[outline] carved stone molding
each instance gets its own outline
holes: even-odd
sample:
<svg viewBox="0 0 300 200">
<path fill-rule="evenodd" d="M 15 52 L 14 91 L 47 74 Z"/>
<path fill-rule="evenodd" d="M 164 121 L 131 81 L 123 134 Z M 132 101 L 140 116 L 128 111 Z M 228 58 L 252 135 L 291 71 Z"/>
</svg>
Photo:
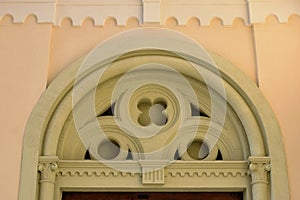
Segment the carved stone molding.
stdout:
<svg viewBox="0 0 300 200">
<path fill-rule="evenodd" d="M 142 183 L 145 184 L 164 184 L 164 168 L 162 168 L 157 170 L 147 171 L 143 172 L 142 177 Z"/>
<path fill-rule="evenodd" d="M 129 171 L 137 171 L 137 169 L 141 169 L 140 173 L 141 172 L 144 184 L 155 184 L 157 183 L 162 184 L 164 179 L 167 177 L 171 178 L 174 177 L 186 177 L 184 176 L 193 177 L 243 177 L 247 176 L 248 168 L 247 162 L 243 161 L 223 161 L 220 163 L 214 161 L 196 162 L 198 161 L 180 162 L 175 162 L 163 168 L 166 164 L 165 161 L 144 161 L 120 161 L 110 162 L 108 166 L 116 166 L 111 168 L 106 165 L 105 163 L 101 163 L 97 161 L 60 161 L 58 170 L 57 175 L 62 177 L 87 176 L 96 177 L 103 176 L 108 177 L 112 176 L 113 177 L 136 176 L 136 175 L 140 176 L 139 173 L 132 173 Z M 150 179 L 149 175 L 156 175 Z M 119 170 L 115 169 L 118 168 Z"/>
<path fill-rule="evenodd" d="M 54 157 L 43 156 L 39 157 L 38 171 L 41 173 L 41 177 L 39 182 L 42 183 L 48 182 L 49 183 L 53 183 L 54 185 L 55 181 L 56 173 L 58 169 L 58 161 L 59 161 L 58 157 Z"/>
<path fill-rule="evenodd" d="M 124 161 L 114 161 L 103 163 L 102 163 L 98 161 L 73 161 L 69 160 L 71 161 L 61 161 L 59 164 L 59 168 L 57 174 L 58 176 L 65 177 L 72 177 L 77 176 L 81 177 L 84 176 L 97 177 L 101 176 L 108 177 L 119 177 L 132 176 L 139 175 L 136 173 L 132 173 L 140 170 L 140 166 L 138 162 L 130 161 L 132 162 Z"/>
<path fill-rule="evenodd" d="M 249 166 L 249 170 L 248 172 L 250 176 L 251 174 L 252 179 L 252 183 L 253 185 L 259 183 L 269 184 L 268 183 L 268 172 L 272 171 L 271 170 L 270 158 L 268 157 L 249 157 L 248 162 Z"/>
<path fill-rule="evenodd" d="M 164 172 L 164 168 L 169 161 L 160 161 L 146 160 L 142 160 L 144 161 L 140 161 L 140 162 L 142 169 L 142 183 L 145 184 L 164 184 L 164 179 L 165 177 Z"/>
<path fill-rule="evenodd" d="M 247 176 L 247 166 L 246 162 L 242 161 L 227 161 L 220 163 L 218 163 L 214 161 L 206 161 L 204 162 L 190 162 L 186 163 L 182 162 L 175 162 L 174 165 L 170 165 L 166 170 L 165 172 L 165 176 L 176 177 L 186 177 L 184 176 L 193 177 L 243 177 Z"/>
</svg>

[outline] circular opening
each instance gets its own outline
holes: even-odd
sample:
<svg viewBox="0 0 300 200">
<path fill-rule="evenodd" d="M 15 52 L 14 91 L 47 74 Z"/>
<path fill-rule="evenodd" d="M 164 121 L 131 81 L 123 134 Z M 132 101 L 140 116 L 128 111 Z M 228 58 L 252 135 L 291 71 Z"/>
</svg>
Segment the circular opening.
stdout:
<svg viewBox="0 0 300 200">
<path fill-rule="evenodd" d="M 207 144 L 202 141 L 196 140 L 198 141 L 193 141 L 191 145 L 188 147 L 187 152 L 189 156 L 193 159 L 197 160 L 201 160 L 207 157 L 209 153 L 209 148 Z"/>
<path fill-rule="evenodd" d="M 167 122 L 167 117 L 165 112 L 167 105 L 163 100 L 159 99 L 156 100 L 154 104 L 152 104 L 150 99 L 142 99 L 137 106 L 141 113 L 138 118 L 138 123 L 143 126 L 147 126 L 153 123 L 154 124 L 158 126 L 162 126 L 166 124 Z"/>
<path fill-rule="evenodd" d="M 146 126 L 150 125 L 151 121 L 151 120 L 148 114 L 149 110 L 151 106 L 151 101 L 148 99 L 142 99 L 137 106 L 140 111 L 142 112 L 139 117 L 138 119 L 138 123 L 143 126 Z"/>
<path fill-rule="evenodd" d="M 165 100 L 158 98 L 160 99 L 156 99 L 154 102 L 154 104 L 159 104 L 163 107 L 164 107 L 165 110 L 167 108 L 167 104 L 166 104 Z"/>
<path fill-rule="evenodd" d="M 159 126 L 165 125 L 167 123 L 167 119 L 166 115 L 163 111 L 165 110 L 165 107 L 161 104 L 157 103 L 157 104 L 152 105 L 149 110 L 149 115 L 151 119 L 151 122 Z"/>
<path fill-rule="evenodd" d="M 109 160 L 113 159 L 119 155 L 120 151 L 120 145 L 114 140 L 106 140 L 101 143 L 98 148 L 98 152 L 101 157 L 107 160 Z"/>
<path fill-rule="evenodd" d="M 141 114 L 143 115 L 140 115 L 138 119 L 138 123 L 143 126 L 147 126 L 151 124 L 151 120 L 149 116 L 145 114 Z"/>
<path fill-rule="evenodd" d="M 151 101 L 148 99 L 141 99 L 137 106 L 140 111 L 143 111 L 149 109 L 149 108 L 151 105 Z"/>
</svg>

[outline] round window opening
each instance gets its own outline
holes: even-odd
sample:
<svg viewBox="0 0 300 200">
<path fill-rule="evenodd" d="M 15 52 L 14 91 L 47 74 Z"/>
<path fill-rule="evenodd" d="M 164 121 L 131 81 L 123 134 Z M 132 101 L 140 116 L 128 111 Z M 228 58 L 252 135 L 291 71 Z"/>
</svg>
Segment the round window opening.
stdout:
<svg viewBox="0 0 300 200">
<path fill-rule="evenodd" d="M 98 148 L 98 152 L 101 157 L 107 160 L 110 160 L 115 158 L 119 155 L 120 151 L 120 145 L 115 140 L 109 139 L 111 140 L 106 140 L 101 143 Z"/>
<path fill-rule="evenodd" d="M 193 141 L 189 147 L 188 146 L 187 152 L 190 157 L 195 160 L 200 160 L 204 159 L 208 156 L 209 152 L 209 148 L 207 144 L 202 141 L 198 140 L 194 140 L 196 141 Z"/>
</svg>

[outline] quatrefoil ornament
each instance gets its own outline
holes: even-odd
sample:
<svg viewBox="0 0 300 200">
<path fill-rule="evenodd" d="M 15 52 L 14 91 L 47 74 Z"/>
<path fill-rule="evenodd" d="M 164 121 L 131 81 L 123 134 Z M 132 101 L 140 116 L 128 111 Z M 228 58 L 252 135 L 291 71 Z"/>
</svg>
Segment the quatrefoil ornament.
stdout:
<svg viewBox="0 0 300 200">
<path fill-rule="evenodd" d="M 166 124 L 167 122 L 166 107 L 168 106 L 162 101 L 154 101 L 154 103 L 153 103 L 148 99 L 144 99 L 140 101 L 138 105 L 138 109 L 142 112 L 141 113 L 138 118 L 138 123 L 143 126 L 148 126 L 152 124 L 154 124 L 158 126 L 162 126 Z"/>
</svg>

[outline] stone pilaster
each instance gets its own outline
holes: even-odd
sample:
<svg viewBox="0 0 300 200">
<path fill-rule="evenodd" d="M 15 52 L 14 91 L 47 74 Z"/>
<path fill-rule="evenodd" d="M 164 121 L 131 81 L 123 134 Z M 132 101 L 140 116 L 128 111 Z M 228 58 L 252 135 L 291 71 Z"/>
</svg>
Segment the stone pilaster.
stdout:
<svg viewBox="0 0 300 200">
<path fill-rule="evenodd" d="M 268 174 L 271 170 L 270 158 L 268 157 L 256 157 L 252 156 L 248 158 L 249 170 L 248 172 L 250 176 L 251 174 L 252 183 L 251 181 L 252 186 L 253 200 L 268 200 L 268 178 Z"/>
<path fill-rule="evenodd" d="M 54 186 L 56 175 L 56 173 L 58 169 L 58 161 L 59 161 L 58 157 L 54 156 L 43 156 L 39 157 L 38 171 L 40 172 L 40 182 L 39 180 L 40 186 L 40 200 L 53 200 L 54 196 Z"/>
</svg>

